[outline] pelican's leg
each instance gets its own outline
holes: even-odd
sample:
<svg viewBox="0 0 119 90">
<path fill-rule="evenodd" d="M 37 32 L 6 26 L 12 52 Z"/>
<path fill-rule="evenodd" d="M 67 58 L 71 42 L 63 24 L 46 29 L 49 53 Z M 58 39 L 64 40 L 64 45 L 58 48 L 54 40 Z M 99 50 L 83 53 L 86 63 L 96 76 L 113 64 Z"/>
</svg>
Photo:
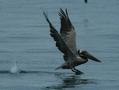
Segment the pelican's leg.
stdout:
<svg viewBox="0 0 119 90">
<path fill-rule="evenodd" d="M 81 74 L 80 71 L 74 68 L 70 69 L 74 72 L 76 72 L 74 73 L 78 75 Z"/>
<path fill-rule="evenodd" d="M 79 74 L 83 74 L 84 73 L 79 70 L 75 68 L 72 69 L 76 72 L 75 73 L 79 75 Z"/>
<path fill-rule="evenodd" d="M 71 68 L 72 71 L 76 73 L 76 70 L 73 68 Z"/>
</svg>

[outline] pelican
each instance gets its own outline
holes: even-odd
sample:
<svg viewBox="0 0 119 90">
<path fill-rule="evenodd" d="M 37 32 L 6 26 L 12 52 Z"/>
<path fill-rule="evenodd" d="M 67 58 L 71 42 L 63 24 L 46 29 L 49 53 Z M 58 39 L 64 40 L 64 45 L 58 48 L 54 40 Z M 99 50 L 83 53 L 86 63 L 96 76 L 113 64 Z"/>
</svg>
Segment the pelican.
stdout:
<svg viewBox="0 0 119 90">
<path fill-rule="evenodd" d="M 60 17 L 61 23 L 60 33 L 57 31 L 48 18 L 47 14 L 44 11 L 43 14 L 45 17 L 45 18 L 49 25 L 50 29 L 50 34 L 52 38 L 53 38 L 56 43 L 56 47 L 63 53 L 63 56 L 65 63 L 55 69 L 61 69 L 59 68 L 66 69 L 70 69 L 77 74 L 81 74 L 82 72 L 75 68 L 76 66 L 86 63 L 89 59 L 93 60 L 97 62 L 101 62 L 101 61 L 89 53 L 88 51 L 77 49 L 76 44 L 76 34 L 75 29 L 70 20 L 69 17 L 67 9 L 65 9 L 65 11 L 61 9 L 60 9 L 59 13 L 58 13 Z"/>
</svg>

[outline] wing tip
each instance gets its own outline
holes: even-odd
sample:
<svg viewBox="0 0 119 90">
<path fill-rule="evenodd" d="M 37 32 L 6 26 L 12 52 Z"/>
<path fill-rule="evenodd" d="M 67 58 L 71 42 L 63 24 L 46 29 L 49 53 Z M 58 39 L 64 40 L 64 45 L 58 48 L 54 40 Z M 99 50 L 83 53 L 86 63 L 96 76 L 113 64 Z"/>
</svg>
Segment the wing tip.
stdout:
<svg viewBox="0 0 119 90">
<path fill-rule="evenodd" d="M 50 21 L 47 14 L 45 14 L 47 13 L 43 11 L 43 14 L 50 27 L 51 28 L 50 31 L 52 31 L 52 29 L 55 29 L 51 22 Z"/>
<path fill-rule="evenodd" d="M 43 13 L 43 14 L 46 20 L 49 24 L 51 24 L 50 19 L 49 21 L 48 16 L 44 10 Z"/>
<path fill-rule="evenodd" d="M 67 7 L 64 11 L 61 7 L 59 11 L 59 15 L 62 19 L 63 16 L 63 18 L 67 18 L 68 14 L 67 9 Z"/>
</svg>

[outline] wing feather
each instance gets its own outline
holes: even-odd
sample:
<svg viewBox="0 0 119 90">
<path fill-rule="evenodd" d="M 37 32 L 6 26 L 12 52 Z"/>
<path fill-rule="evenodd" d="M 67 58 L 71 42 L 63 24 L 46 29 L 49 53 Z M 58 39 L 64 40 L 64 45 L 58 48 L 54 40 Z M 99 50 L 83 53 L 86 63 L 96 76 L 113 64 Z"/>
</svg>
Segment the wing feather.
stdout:
<svg viewBox="0 0 119 90">
<path fill-rule="evenodd" d="M 49 24 L 50 29 L 50 33 L 51 37 L 54 37 L 52 38 L 56 41 L 56 45 L 59 50 L 63 53 L 65 58 L 64 58 L 66 62 L 67 60 L 65 56 L 68 56 L 66 55 L 71 56 L 69 57 L 73 59 L 72 60 L 76 57 L 72 51 L 71 52 L 70 47 L 69 49 L 66 43 L 65 43 L 61 36 L 58 32 L 54 27 L 48 18 L 45 12 L 43 13 L 46 19 L 46 20 Z"/>
<path fill-rule="evenodd" d="M 68 12 L 67 9 L 64 11 L 61 9 L 60 8 L 59 17 L 60 15 L 61 25 L 61 29 L 60 30 L 61 36 L 67 45 L 72 51 L 74 54 L 77 54 L 76 41 L 76 35 L 74 27 L 71 22 L 69 18 Z"/>
</svg>

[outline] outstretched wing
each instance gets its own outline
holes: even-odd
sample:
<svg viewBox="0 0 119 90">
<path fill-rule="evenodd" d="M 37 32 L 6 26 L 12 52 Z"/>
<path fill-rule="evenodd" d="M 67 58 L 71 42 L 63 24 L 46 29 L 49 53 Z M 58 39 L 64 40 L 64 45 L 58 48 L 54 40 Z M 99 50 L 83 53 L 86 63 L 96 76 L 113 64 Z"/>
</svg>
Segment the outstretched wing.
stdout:
<svg viewBox="0 0 119 90">
<path fill-rule="evenodd" d="M 74 27 L 71 22 L 68 15 L 67 8 L 64 12 L 61 8 L 59 14 L 60 17 L 61 23 L 61 29 L 60 30 L 61 36 L 65 42 L 66 44 L 74 54 L 77 54 L 76 41 L 76 35 Z"/>
<path fill-rule="evenodd" d="M 62 38 L 58 32 L 54 27 L 50 21 L 49 20 L 45 12 L 43 13 L 46 19 L 46 20 L 49 24 L 50 29 L 50 33 L 51 37 L 54 37 L 52 38 L 56 41 L 56 45 L 57 47 L 64 55 L 65 57 L 65 55 L 70 56 L 71 60 L 74 60 L 75 56 L 76 57 L 67 45 Z M 66 59 L 65 61 L 67 61 Z"/>
</svg>

